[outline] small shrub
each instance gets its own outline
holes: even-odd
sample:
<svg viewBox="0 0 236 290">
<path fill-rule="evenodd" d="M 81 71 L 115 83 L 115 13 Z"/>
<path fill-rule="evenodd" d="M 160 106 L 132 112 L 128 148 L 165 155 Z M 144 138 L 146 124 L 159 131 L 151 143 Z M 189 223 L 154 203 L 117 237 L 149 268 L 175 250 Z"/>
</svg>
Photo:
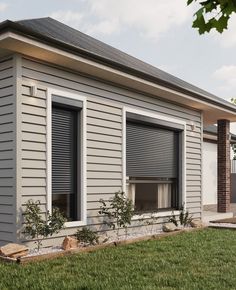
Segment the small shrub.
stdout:
<svg viewBox="0 0 236 290">
<path fill-rule="evenodd" d="M 180 224 L 184 226 L 184 227 L 190 225 L 191 221 L 192 223 L 193 218 L 192 215 L 191 217 L 188 211 L 184 211 L 184 209 L 182 209 L 179 216 Z"/>
<path fill-rule="evenodd" d="M 117 238 L 119 238 L 119 228 L 124 228 L 127 236 L 127 227 L 131 224 L 131 220 L 134 213 L 132 201 L 125 196 L 124 192 L 116 192 L 113 198 L 110 199 L 108 203 L 106 202 L 102 199 L 100 201 L 101 204 L 99 214 L 104 215 L 108 219 L 104 221 L 104 224 L 108 225 L 108 227 L 113 229 L 113 230 L 117 229 Z"/>
<path fill-rule="evenodd" d="M 180 225 L 184 227 L 189 226 L 193 219 L 192 215 L 191 217 L 189 213 L 189 212 L 184 210 L 184 207 L 182 207 L 180 211 L 179 218 L 179 223 L 175 215 L 173 213 L 172 215 L 169 219 L 168 222 L 172 222 L 177 228 Z"/>
<path fill-rule="evenodd" d="M 40 208 L 41 203 L 38 201 L 29 200 L 26 204 L 26 209 L 23 213 L 24 219 L 25 224 L 23 233 L 27 235 L 32 239 L 36 240 L 35 242 L 37 246 L 38 252 L 40 249 L 41 244 L 42 246 L 42 241 L 46 238 L 60 232 L 60 231 L 64 226 L 65 221 L 66 223 L 66 218 L 62 214 L 58 208 L 52 208 L 52 215 L 48 212 L 44 215 Z"/>
<path fill-rule="evenodd" d="M 168 222 L 173 223 L 177 228 L 178 226 L 178 222 L 176 216 L 172 213 L 171 217 L 169 218 Z"/>
<path fill-rule="evenodd" d="M 76 233 L 76 237 L 79 242 L 82 242 L 86 244 L 93 245 L 97 244 L 99 242 L 97 234 L 88 228 L 87 227 L 83 227 L 82 229 L 77 231 Z"/>
</svg>

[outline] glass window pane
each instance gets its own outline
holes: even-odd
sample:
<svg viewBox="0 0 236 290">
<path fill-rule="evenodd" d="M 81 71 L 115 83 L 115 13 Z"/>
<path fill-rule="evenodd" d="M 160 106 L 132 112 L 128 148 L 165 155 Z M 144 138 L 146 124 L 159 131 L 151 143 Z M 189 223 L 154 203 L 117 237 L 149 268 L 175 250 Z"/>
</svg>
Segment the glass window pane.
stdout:
<svg viewBox="0 0 236 290">
<path fill-rule="evenodd" d="M 135 211 L 140 212 L 147 212 L 154 211 L 160 209 L 174 209 L 177 207 L 176 196 L 176 183 L 174 182 L 164 183 L 163 181 L 160 183 L 155 180 L 143 180 L 131 178 L 127 186 L 127 192 L 128 196 L 133 202 L 135 207 Z"/>
<path fill-rule="evenodd" d="M 53 194 L 52 197 L 52 206 L 55 207 L 59 208 L 62 213 L 70 220 L 68 221 L 72 220 L 71 217 L 73 216 L 74 212 L 76 209 L 74 201 L 73 195 L 63 194 Z"/>
<path fill-rule="evenodd" d="M 154 210 L 158 208 L 158 199 L 157 184 L 153 183 L 154 184 L 149 183 L 151 184 L 135 184 L 136 189 L 135 192 L 135 208 L 137 211 L 141 211 Z"/>
<path fill-rule="evenodd" d="M 157 185 L 158 197 L 158 207 L 159 209 L 164 208 L 171 208 L 172 199 L 171 186 L 172 188 L 171 184 L 159 184 Z"/>
</svg>

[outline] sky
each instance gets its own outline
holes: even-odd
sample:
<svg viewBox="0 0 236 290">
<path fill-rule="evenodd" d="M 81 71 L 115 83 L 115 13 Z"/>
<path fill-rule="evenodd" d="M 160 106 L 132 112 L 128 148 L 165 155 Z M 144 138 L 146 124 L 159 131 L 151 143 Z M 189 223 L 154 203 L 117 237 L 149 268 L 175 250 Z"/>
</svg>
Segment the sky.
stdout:
<svg viewBox="0 0 236 290">
<path fill-rule="evenodd" d="M 0 20 L 15 20 L 45 17 L 52 17 L 100 40 L 153 65 L 202 88 L 218 96 L 228 100 L 232 97 L 236 97 L 236 59 L 235 55 L 236 47 L 236 17 L 232 17 L 229 24 L 229 29 L 221 35 L 215 32 L 200 36 L 197 31 L 191 27 L 196 6 L 186 7 L 187 0 L 92 0 L 8 0 L 0 1 Z"/>
</svg>

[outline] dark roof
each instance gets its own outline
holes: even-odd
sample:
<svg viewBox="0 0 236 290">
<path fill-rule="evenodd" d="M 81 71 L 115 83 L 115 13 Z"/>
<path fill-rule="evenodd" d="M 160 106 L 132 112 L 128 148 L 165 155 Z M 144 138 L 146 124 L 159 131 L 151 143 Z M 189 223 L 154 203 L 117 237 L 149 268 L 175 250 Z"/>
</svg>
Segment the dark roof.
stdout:
<svg viewBox="0 0 236 290">
<path fill-rule="evenodd" d="M 215 125 L 208 125 L 210 126 L 205 126 L 203 130 L 204 130 L 204 133 L 212 134 L 213 135 L 217 135 L 217 126 Z M 236 140 L 236 135 L 231 133 L 231 139 Z"/>
<path fill-rule="evenodd" d="M 117 49 L 91 37 L 58 21 L 48 17 L 46 18 L 41 18 L 17 21 L 13 22 L 9 20 L 0 23 L 0 32 L 9 29 L 28 36 L 29 37 L 36 38 L 55 46 L 59 47 L 63 49 L 73 51 L 73 53 L 78 54 L 116 68 L 131 74 L 165 86 L 185 93 L 190 93 L 194 97 L 215 104 L 221 104 L 221 106 L 236 112 L 236 108 L 228 102 L 191 84 L 184 81 L 153 66 L 127 54 Z"/>
<path fill-rule="evenodd" d="M 169 82 L 181 87 L 191 90 L 196 91 L 202 94 L 210 94 L 205 91 L 190 84 L 153 66 L 123 52 L 96 39 L 85 34 L 62 23 L 51 18 L 41 18 L 37 19 L 16 21 L 18 23 L 39 33 L 49 37 L 85 50 L 97 55 L 101 56 L 104 58 L 111 60 L 128 67 L 152 76 L 159 79 L 169 83 Z"/>
</svg>

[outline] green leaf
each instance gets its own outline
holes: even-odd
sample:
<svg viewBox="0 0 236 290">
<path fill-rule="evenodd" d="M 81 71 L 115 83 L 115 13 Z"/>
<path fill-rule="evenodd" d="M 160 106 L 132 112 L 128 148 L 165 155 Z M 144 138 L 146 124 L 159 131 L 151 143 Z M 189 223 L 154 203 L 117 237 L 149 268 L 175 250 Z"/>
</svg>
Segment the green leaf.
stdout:
<svg viewBox="0 0 236 290">
<path fill-rule="evenodd" d="M 194 15 L 197 17 L 193 20 L 193 24 L 192 26 L 193 28 L 197 28 L 199 32 L 199 34 L 202 34 L 209 31 L 214 28 L 220 33 L 221 33 L 226 29 L 228 25 L 228 21 L 232 14 L 236 12 L 236 0 L 213 0 L 199 1 L 195 0 L 195 1 L 195 2 L 199 2 L 200 7 Z M 189 5 L 194 2 L 193 0 L 188 0 L 187 3 Z M 211 18 L 208 17 L 213 15 L 215 12 L 215 16 Z"/>
<path fill-rule="evenodd" d="M 199 34 L 203 34 L 206 30 L 206 25 L 205 20 L 203 16 L 203 14 L 204 8 L 200 8 L 195 14 L 196 15 L 196 19 L 193 22 L 193 23 L 192 27 L 194 28 L 198 28 L 199 32 Z"/>
<path fill-rule="evenodd" d="M 195 0 L 188 0 L 187 3 L 187 5 L 190 5 L 193 1 L 197 1 Z"/>
<path fill-rule="evenodd" d="M 229 16 L 223 16 L 223 15 L 217 20 L 214 18 L 210 19 L 209 22 L 210 24 L 211 22 L 212 27 L 213 27 L 220 33 L 222 33 L 224 29 L 227 29 L 228 19 L 229 21 Z"/>
<path fill-rule="evenodd" d="M 211 3 L 211 2 L 205 5 L 205 12 L 208 13 L 212 12 L 212 11 L 217 9 L 217 5 L 215 3 Z"/>
</svg>

